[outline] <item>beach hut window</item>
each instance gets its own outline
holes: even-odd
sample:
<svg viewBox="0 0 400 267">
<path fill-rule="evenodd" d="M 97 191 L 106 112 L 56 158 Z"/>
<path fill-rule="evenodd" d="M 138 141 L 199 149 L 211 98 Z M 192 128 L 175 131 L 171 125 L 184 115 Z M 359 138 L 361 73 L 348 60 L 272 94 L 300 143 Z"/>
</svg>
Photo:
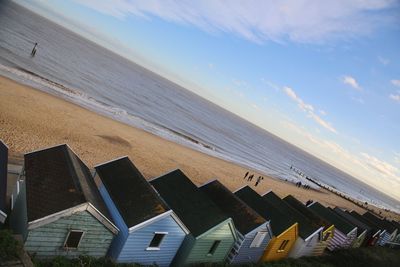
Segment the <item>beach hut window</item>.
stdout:
<svg viewBox="0 0 400 267">
<path fill-rule="evenodd" d="M 330 238 L 331 232 L 328 232 L 324 234 L 322 240 L 324 241 L 328 240 L 329 236 Z"/>
<path fill-rule="evenodd" d="M 212 256 L 215 252 L 217 248 L 221 242 L 220 240 L 216 240 L 212 245 L 207 255 L 210 256 Z"/>
<path fill-rule="evenodd" d="M 279 248 L 278 247 L 278 252 L 284 252 L 286 247 L 287 247 L 287 246 L 289 242 L 289 240 L 284 240 L 281 244 Z"/>
<path fill-rule="evenodd" d="M 167 233 L 163 232 L 155 232 L 155 233 L 147 249 L 148 250 L 159 250 L 160 248 L 161 243 L 163 240 Z"/>
<path fill-rule="evenodd" d="M 78 248 L 79 245 L 84 233 L 83 231 L 75 230 L 70 230 L 70 232 L 68 234 L 64 244 L 64 248 L 69 248 L 67 249 L 74 248 Z"/>
<path fill-rule="evenodd" d="M 263 231 L 258 232 L 257 234 L 250 245 L 250 248 L 256 247 L 256 248 L 260 247 L 267 234 L 267 232 Z"/>
</svg>

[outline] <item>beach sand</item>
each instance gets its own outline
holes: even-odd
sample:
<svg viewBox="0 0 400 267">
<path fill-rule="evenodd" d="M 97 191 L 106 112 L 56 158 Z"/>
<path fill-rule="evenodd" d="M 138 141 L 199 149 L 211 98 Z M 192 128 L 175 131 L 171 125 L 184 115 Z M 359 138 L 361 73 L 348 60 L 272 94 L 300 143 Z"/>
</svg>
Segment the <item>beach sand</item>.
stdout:
<svg viewBox="0 0 400 267">
<path fill-rule="evenodd" d="M 147 179 L 157 177 L 165 173 L 178 168 L 182 170 L 195 184 L 200 185 L 212 179 L 218 178 L 223 184 L 233 191 L 248 184 L 261 194 L 271 190 L 283 197 L 290 194 L 303 201 L 312 199 L 332 207 L 337 206 L 362 212 L 363 209 L 349 201 L 325 190 L 317 191 L 299 188 L 291 183 L 271 178 L 240 166 L 202 153 L 164 139 L 139 129 L 132 127 L 95 113 L 59 98 L 13 81 L 0 76 L 0 138 L 10 147 L 10 157 L 15 160 L 22 160 L 22 154 L 35 150 L 59 144 L 66 143 L 76 152 L 89 167 L 126 155 L 130 158 Z M 244 181 L 243 176 L 249 170 L 255 177 L 252 182 Z M 383 211 L 383 215 L 399 220 L 400 215 Z M 258 175 L 263 175 L 265 179 L 255 188 L 254 184 Z"/>
</svg>

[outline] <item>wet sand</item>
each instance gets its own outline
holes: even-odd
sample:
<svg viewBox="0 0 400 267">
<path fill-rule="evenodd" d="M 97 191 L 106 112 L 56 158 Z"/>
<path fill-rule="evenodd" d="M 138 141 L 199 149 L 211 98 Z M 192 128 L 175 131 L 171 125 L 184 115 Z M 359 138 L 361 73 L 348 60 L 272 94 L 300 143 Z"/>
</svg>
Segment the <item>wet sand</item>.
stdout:
<svg viewBox="0 0 400 267">
<path fill-rule="evenodd" d="M 166 140 L 144 131 L 116 121 L 83 108 L 62 99 L 21 84 L 0 76 L 0 138 L 9 146 L 11 158 L 17 161 L 22 159 L 22 154 L 35 150 L 59 144 L 66 143 L 76 152 L 89 167 L 119 157 L 127 155 L 144 175 L 148 179 L 157 177 L 169 171 L 179 168 L 198 185 L 217 178 L 224 184 L 233 191 L 245 185 L 250 185 L 261 194 L 272 190 L 282 197 L 291 194 L 304 202 L 310 199 L 316 200 L 325 205 L 342 207 L 362 212 L 362 208 L 345 199 L 325 190 L 318 191 L 299 188 L 291 183 L 271 178 L 233 163 L 222 160 Z M 242 178 L 248 170 L 255 176 L 252 182 L 248 182 Z M 400 220 L 400 215 L 382 211 L 383 215 Z M 265 176 L 263 181 L 255 188 L 254 185 L 259 175 Z"/>
</svg>

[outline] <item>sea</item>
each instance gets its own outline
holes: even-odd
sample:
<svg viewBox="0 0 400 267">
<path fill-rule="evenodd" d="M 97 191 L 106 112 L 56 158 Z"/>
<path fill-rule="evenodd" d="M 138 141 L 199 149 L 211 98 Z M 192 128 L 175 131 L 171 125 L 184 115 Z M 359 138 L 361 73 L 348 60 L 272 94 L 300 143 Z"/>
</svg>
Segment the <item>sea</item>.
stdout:
<svg viewBox="0 0 400 267">
<path fill-rule="evenodd" d="M 275 178 L 316 186 L 292 170 L 292 165 L 309 177 L 356 199 L 389 209 L 400 212 L 400 202 L 304 151 L 184 88 L 78 35 L 10 1 L 0 1 L 0 75 L 4 76 L 62 98 L 96 112 L 207 154 L 253 169 Z M 30 54 L 35 42 L 39 43 L 36 56 L 32 59 Z"/>
</svg>

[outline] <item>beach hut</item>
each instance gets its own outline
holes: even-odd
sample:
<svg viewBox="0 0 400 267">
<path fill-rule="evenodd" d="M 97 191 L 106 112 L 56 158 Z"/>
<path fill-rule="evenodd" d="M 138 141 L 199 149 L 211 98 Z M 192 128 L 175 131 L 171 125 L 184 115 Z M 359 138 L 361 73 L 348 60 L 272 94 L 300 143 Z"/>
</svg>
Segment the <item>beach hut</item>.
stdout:
<svg viewBox="0 0 400 267">
<path fill-rule="evenodd" d="M 220 182 L 217 180 L 213 180 L 201 186 L 200 190 L 206 193 L 212 200 L 227 216 L 232 218 L 235 225 L 236 233 L 238 238 L 231 252 L 228 257 L 228 263 L 233 264 L 256 263 L 262 255 L 272 235 L 269 223 L 260 215 L 247 205 L 235 195 Z"/>
<path fill-rule="evenodd" d="M 5 223 L 5 221 L 7 217 L 7 196 L 6 198 L 7 192 L 7 175 L 8 153 L 8 148 L 5 143 L 1 140 L 0 141 L 0 226 Z"/>
<path fill-rule="evenodd" d="M 190 232 L 186 237 L 181 246 L 172 263 L 173 266 L 179 266 L 202 263 L 222 263 L 225 261 L 237 239 L 236 232 L 232 219 L 224 214 L 217 206 L 204 192 L 200 191 L 182 171 L 175 170 L 171 172 L 150 181 L 151 184 L 165 201 L 175 212 Z"/>
<path fill-rule="evenodd" d="M 383 246 L 388 242 L 392 242 L 397 236 L 397 232 L 398 232 L 397 228 L 385 220 L 380 218 L 379 218 L 373 214 L 367 211 L 362 216 L 374 223 L 378 225 L 382 230 L 383 228 L 383 233 L 380 235 L 383 237 L 379 239 L 378 242 L 379 245 Z"/>
<path fill-rule="evenodd" d="M 313 256 L 314 250 L 318 249 L 318 244 L 322 236 L 323 226 L 318 224 L 314 223 L 283 200 L 273 192 L 269 191 L 261 197 L 276 207 L 277 207 L 294 221 L 298 223 L 298 237 L 295 243 L 288 256 L 292 258 L 298 258 L 304 256 Z"/>
<path fill-rule="evenodd" d="M 323 254 L 326 248 L 330 241 L 333 237 L 335 228 L 333 224 L 325 220 L 316 214 L 316 213 L 309 209 L 301 202 L 291 195 L 289 195 L 282 199 L 299 212 L 306 217 L 315 225 L 324 227 L 319 236 L 318 240 L 315 239 L 316 243 L 310 255 L 313 256 L 318 256 Z"/>
<path fill-rule="evenodd" d="M 367 245 L 372 236 L 372 231 L 371 227 L 370 227 L 362 222 L 361 222 L 352 216 L 347 212 L 336 206 L 333 210 L 340 216 L 348 221 L 357 227 L 357 236 L 354 240 L 352 246 L 353 248 L 357 248 L 363 245 Z"/>
<path fill-rule="evenodd" d="M 117 262 L 122 263 L 137 263 L 143 265 L 169 266 L 181 244 L 185 237 L 189 232 L 176 215 L 166 204 L 129 159 L 128 157 L 124 157 L 105 163 L 96 166 L 95 180 L 98 185 L 100 193 L 103 198 L 111 216 L 120 231 L 112 243 L 108 255 Z"/>
<path fill-rule="evenodd" d="M 248 186 L 246 186 L 233 193 L 237 196 L 249 206 L 266 219 L 270 223 L 273 236 L 259 262 L 279 260 L 287 257 L 295 242 L 298 237 L 298 223 L 293 220 L 292 218 L 264 199 L 255 191 Z"/>
<path fill-rule="evenodd" d="M 29 153 L 24 155 L 24 183 L 17 184 L 21 187 L 11 213 L 10 224 L 15 232 L 22 235 L 25 250 L 39 258 L 51 258 L 57 256 L 64 256 L 70 258 L 74 258 L 80 255 L 86 255 L 96 257 L 105 257 L 114 236 L 118 233 L 118 229 L 109 218 L 109 214 L 96 186 L 88 168 L 71 149 L 67 144 L 57 146 Z"/>
<path fill-rule="evenodd" d="M 308 207 L 321 217 L 328 221 L 335 226 L 335 230 L 334 235 L 327 247 L 331 251 L 336 250 L 334 249 L 348 248 L 351 246 L 354 240 L 357 236 L 357 227 L 347 221 L 338 215 L 332 210 L 328 208 L 324 207 L 324 206 L 317 202 L 312 202 Z"/>
<path fill-rule="evenodd" d="M 369 246 L 373 246 L 377 245 L 378 242 L 381 237 L 382 230 L 381 230 L 380 226 L 378 226 L 364 217 L 360 214 L 353 210 L 353 211 L 346 212 L 350 215 L 361 222 L 370 227 L 371 231 L 371 236 L 368 241 L 367 239 L 366 245 Z"/>
</svg>

